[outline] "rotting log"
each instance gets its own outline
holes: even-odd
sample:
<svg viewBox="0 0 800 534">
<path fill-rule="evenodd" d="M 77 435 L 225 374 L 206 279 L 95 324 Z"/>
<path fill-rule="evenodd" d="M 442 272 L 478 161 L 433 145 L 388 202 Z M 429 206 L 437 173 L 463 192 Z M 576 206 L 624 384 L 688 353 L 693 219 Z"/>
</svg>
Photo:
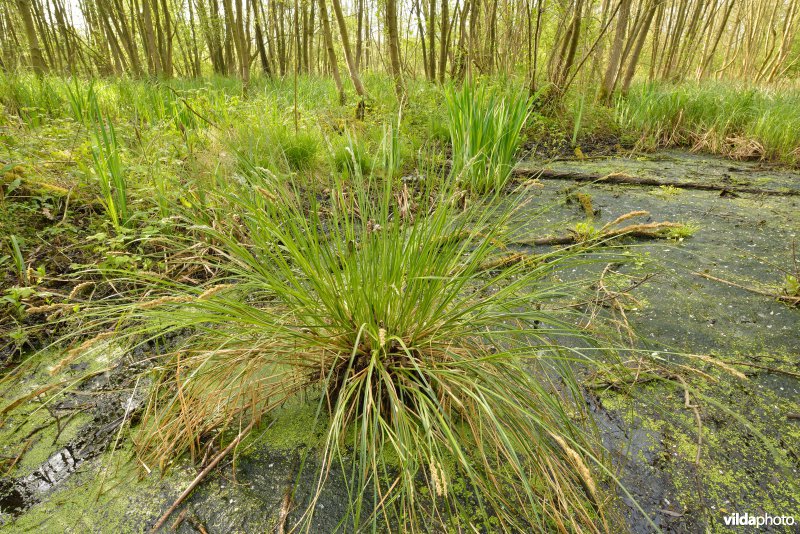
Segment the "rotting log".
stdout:
<svg viewBox="0 0 800 534">
<path fill-rule="evenodd" d="M 720 184 L 639 177 L 633 176 L 622 173 L 601 174 L 595 173 L 585 173 L 573 171 L 561 171 L 549 169 L 536 169 L 524 167 L 516 167 L 513 171 L 514 178 L 536 178 L 544 180 L 565 180 L 579 182 L 604 183 L 618 185 L 649 187 L 673 187 L 692 190 L 717 191 L 724 193 L 765 195 L 770 196 L 800 196 L 800 189 L 786 189 L 782 190 L 758 188 L 759 187 L 725 184 Z"/>
</svg>

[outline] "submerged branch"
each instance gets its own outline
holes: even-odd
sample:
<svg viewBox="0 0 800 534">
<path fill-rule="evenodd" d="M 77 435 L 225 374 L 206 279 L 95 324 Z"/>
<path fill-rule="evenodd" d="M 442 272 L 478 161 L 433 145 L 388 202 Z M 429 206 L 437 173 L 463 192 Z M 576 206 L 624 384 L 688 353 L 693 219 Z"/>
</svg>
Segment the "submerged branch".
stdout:
<svg viewBox="0 0 800 534">
<path fill-rule="evenodd" d="M 567 180 L 579 182 L 594 182 L 621 185 L 653 187 L 673 187 L 685 189 L 723 192 L 737 194 L 742 193 L 773 196 L 800 196 L 800 189 L 781 190 L 760 188 L 749 186 L 741 186 L 718 183 L 708 183 L 639 177 L 629 175 L 621 173 L 602 174 L 571 171 L 560 171 L 548 169 L 534 169 L 522 167 L 516 167 L 512 174 L 517 178 L 536 178 L 544 180 Z"/>
</svg>

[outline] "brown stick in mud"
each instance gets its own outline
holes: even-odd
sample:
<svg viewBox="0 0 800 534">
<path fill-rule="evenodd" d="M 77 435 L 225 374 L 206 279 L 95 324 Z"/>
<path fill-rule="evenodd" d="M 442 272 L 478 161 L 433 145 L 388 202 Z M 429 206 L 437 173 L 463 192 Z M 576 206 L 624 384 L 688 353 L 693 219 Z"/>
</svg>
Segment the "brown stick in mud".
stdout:
<svg viewBox="0 0 800 534">
<path fill-rule="evenodd" d="M 721 283 L 756 294 L 773 298 L 781 302 L 783 302 L 791 306 L 800 306 L 800 296 L 796 296 L 761 290 L 716 277 L 706 273 L 698 272 L 692 273 L 707 279 Z"/>
<path fill-rule="evenodd" d="M 743 193 L 772 196 L 800 196 L 800 189 L 786 190 L 765 189 L 756 187 L 684 181 L 637 177 L 621 173 L 613 173 L 605 175 L 593 173 L 584 173 L 573 171 L 561 171 L 546 169 L 536 169 L 521 167 L 516 167 L 513 171 L 514 176 L 520 178 L 536 178 L 544 180 L 566 180 L 580 182 L 594 182 L 621 185 L 653 187 L 672 187 L 695 190 L 728 192 L 738 194 Z"/>
<path fill-rule="evenodd" d="M 254 420 L 238 434 L 234 440 L 204 468 L 181 494 L 150 530 L 150 534 L 154 534 L 164 525 L 171 515 L 199 484 L 219 463 L 225 456 L 231 452 L 255 425 L 256 421 Z"/>
</svg>

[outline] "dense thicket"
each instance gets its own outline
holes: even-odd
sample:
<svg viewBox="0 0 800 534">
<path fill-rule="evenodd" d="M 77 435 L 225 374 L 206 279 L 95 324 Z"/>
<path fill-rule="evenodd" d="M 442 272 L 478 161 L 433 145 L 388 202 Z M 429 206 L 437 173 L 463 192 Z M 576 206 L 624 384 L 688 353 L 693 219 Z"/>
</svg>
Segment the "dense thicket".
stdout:
<svg viewBox="0 0 800 534">
<path fill-rule="evenodd" d="M 404 78 L 422 76 L 437 82 L 477 75 L 524 74 L 533 90 L 546 86 L 551 97 L 558 97 L 577 81 L 594 81 L 600 98 L 607 101 L 616 91 L 626 92 L 634 78 L 675 81 L 715 78 L 740 79 L 752 82 L 772 82 L 799 71 L 800 47 L 797 36 L 800 19 L 800 0 L 1 0 L 0 5 L 0 68 L 9 71 L 27 67 L 43 72 L 164 77 L 197 77 L 213 73 L 240 76 L 246 83 L 257 69 L 267 76 L 309 73 L 334 76 L 343 96 L 342 73 L 348 74 L 359 97 L 366 93 L 360 78 L 363 71 L 385 71 L 393 76 L 398 94 L 403 92 Z"/>
</svg>

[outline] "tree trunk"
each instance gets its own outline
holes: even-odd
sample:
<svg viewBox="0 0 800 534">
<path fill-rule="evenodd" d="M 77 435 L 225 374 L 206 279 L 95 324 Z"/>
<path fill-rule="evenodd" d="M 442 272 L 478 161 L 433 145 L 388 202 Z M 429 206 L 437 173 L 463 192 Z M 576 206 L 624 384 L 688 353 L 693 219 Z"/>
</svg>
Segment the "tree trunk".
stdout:
<svg viewBox="0 0 800 534">
<path fill-rule="evenodd" d="M 449 9 L 448 0 L 442 0 L 441 5 L 441 20 L 440 43 L 439 70 L 438 68 L 439 83 L 444 85 L 445 78 L 449 40 Z"/>
<path fill-rule="evenodd" d="M 362 62 L 363 48 L 364 13 L 364 0 L 357 0 L 357 28 L 355 58 L 356 68 L 360 70 Z"/>
<path fill-rule="evenodd" d="M 261 17 L 255 4 L 255 0 L 248 0 L 248 3 L 252 10 L 255 27 L 255 32 L 256 46 L 264 76 L 271 77 L 271 71 L 263 34 L 262 29 Z"/>
<path fill-rule="evenodd" d="M 392 74 L 394 79 L 396 92 L 398 99 L 404 99 L 404 89 L 402 75 L 402 68 L 400 60 L 400 53 L 398 23 L 397 18 L 397 7 L 396 0 L 387 0 L 386 5 L 386 21 L 388 36 L 388 44 Z"/>
<path fill-rule="evenodd" d="M 37 75 L 41 75 L 47 71 L 47 67 L 40 48 L 31 11 L 31 0 L 17 0 L 17 5 L 23 21 L 23 25 L 28 43 L 31 60 L 31 65 L 34 71 Z"/>
<path fill-rule="evenodd" d="M 627 68 L 622 83 L 621 91 L 623 95 L 627 95 L 629 91 L 644 44 L 657 7 L 655 3 L 648 9 L 646 17 L 638 34 L 629 58 Z"/>
<path fill-rule="evenodd" d="M 366 95 L 366 91 L 362 83 L 352 55 L 349 37 L 345 19 L 342 10 L 340 0 L 332 0 L 332 4 L 338 24 L 340 36 L 342 43 L 343 50 L 351 79 L 358 95 L 363 99 Z M 387 12 L 389 10 L 387 1 Z M 395 2 L 393 0 L 388 1 Z"/>
<path fill-rule="evenodd" d="M 436 12 L 436 0 L 429 0 L 429 7 L 427 20 L 428 46 L 429 55 L 427 69 L 430 82 L 436 80 L 436 55 L 434 51 L 436 50 L 435 44 Z"/>
<path fill-rule="evenodd" d="M 318 0 L 320 16 L 324 41 L 332 74 L 338 91 L 340 104 L 344 105 L 346 101 L 346 97 L 339 69 L 334 47 L 332 34 L 329 17 L 326 4 L 326 0 Z"/>
<path fill-rule="evenodd" d="M 627 28 L 630 9 L 631 0 L 621 0 L 621 5 L 613 43 L 611 48 L 609 60 L 601 87 L 600 96 L 600 100 L 606 104 L 610 103 L 616 83 L 617 74 L 619 70 Z"/>
</svg>

